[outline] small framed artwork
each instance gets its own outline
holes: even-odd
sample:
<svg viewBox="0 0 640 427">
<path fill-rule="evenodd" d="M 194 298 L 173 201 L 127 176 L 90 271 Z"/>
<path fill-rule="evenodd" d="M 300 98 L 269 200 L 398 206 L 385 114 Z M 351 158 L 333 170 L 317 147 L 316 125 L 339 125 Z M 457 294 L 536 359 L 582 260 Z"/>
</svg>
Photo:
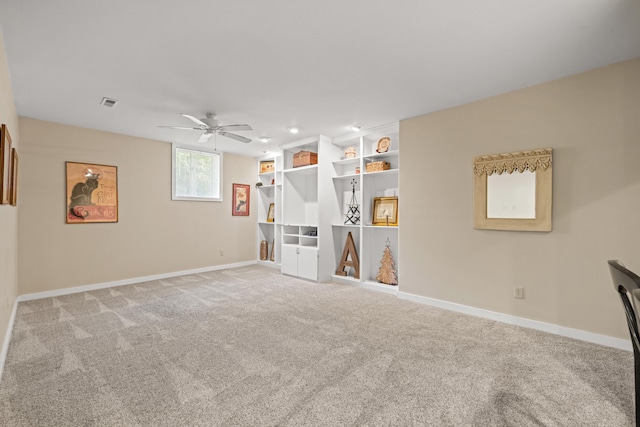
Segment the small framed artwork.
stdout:
<svg viewBox="0 0 640 427">
<path fill-rule="evenodd" d="M 398 196 L 393 197 L 375 197 L 373 204 L 373 216 L 372 225 L 383 226 L 398 226 Z"/>
<path fill-rule="evenodd" d="M 11 163 L 11 145 L 12 143 L 7 126 L 2 123 L 0 131 L 0 205 L 9 204 L 10 202 Z"/>
<path fill-rule="evenodd" d="M 18 186 L 18 156 L 16 148 L 12 148 L 11 173 L 10 198 L 10 204 L 13 206 L 17 206 Z"/>
<path fill-rule="evenodd" d="M 274 222 L 275 209 L 275 205 L 274 203 L 270 203 L 267 215 L 267 217 L 266 221 L 269 222 Z"/>
<path fill-rule="evenodd" d="M 116 166 L 71 162 L 66 162 L 66 224 L 113 223 L 118 222 L 118 199 L 117 170 Z"/>
<path fill-rule="evenodd" d="M 233 203 L 232 216 L 250 216 L 250 186 L 243 184 L 239 184 L 233 183 Z"/>
<path fill-rule="evenodd" d="M 260 164 L 260 173 L 264 173 L 273 172 L 275 169 L 274 162 L 275 161 L 272 160 L 268 161 L 261 161 Z"/>
</svg>

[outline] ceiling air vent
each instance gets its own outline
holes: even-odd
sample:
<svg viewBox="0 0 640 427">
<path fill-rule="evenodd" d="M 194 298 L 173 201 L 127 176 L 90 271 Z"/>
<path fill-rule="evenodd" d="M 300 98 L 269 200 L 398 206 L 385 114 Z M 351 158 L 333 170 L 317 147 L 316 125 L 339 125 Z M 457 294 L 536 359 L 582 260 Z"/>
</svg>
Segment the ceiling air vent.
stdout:
<svg viewBox="0 0 640 427">
<path fill-rule="evenodd" d="M 111 108 L 111 107 L 115 107 L 118 102 L 118 100 L 113 99 L 105 97 L 103 97 L 100 103 L 103 106 Z"/>
</svg>

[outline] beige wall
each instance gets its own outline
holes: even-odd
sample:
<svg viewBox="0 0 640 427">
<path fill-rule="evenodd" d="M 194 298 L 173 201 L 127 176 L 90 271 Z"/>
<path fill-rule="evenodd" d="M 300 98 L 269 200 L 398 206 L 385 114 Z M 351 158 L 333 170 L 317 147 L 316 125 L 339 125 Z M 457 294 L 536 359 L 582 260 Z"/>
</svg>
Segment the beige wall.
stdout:
<svg viewBox="0 0 640 427">
<path fill-rule="evenodd" d="M 18 208 L 7 205 L 0 205 L 0 347 L 4 340 L 14 302 L 17 295 L 17 250 Z M 12 144 L 20 153 L 19 142 L 18 119 L 15 106 L 11 83 L 1 32 L 0 30 L 0 123 L 7 125 L 12 139 Z"/>
<path fill-rule="evenodd" d="M 401 153 L 400 252 L 402 256 L 401 291 L 601 334 L 628 339 L 625 320 L 620 303 L 611 283 L 606 263 L 607 259 L 621 259 L 630 269 L 640 270 L 640 58 L 401 122 Z M 472 181 L 472 158 L 477 155 L 515 151 L 549 146 L 554 149 L 553 204 L 553 231 L 549 233 L 473 230 Z M 512 297 L 513 286 L 524 286 L 526 298 L 518 301 Z"/>
<path fill-rule="evenodd" d="M 239 262 L 255 260 L 256 220 L 254 208 L 249 217 L 231 216 L 231 195 L 232 183 L 254 184 L 256 177 L 256 159 L 224 153 L 223 203 L 171 201 L 171 145 L 161 142 L 58 124 L 21 117 L 19 122 L 22 141 L 21 170 L 21 208 L 19 218 L 19 293 L 24 294 Z M 119 210 L 119 223 L 65 225 L 65 161 L 74 161 L 118 166 Z M 224 257 L 218 254 L 224 249 Z"/>
</svg>

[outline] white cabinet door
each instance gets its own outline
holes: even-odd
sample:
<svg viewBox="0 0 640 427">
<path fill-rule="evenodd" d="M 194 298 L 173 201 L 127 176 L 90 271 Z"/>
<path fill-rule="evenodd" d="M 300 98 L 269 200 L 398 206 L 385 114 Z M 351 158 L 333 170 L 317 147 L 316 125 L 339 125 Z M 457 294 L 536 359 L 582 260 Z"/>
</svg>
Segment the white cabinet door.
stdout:
<svg viewBox="0 0 640 427">
<path fill-rule="evenodd" d="M 298 276 L 304 278 L 315 281 L 317 281 L 318 275 L 318 249 L 314 247 L 299 247 L 298 260 Z"/>
<path fill-rule="evenodd" d="M 295 246 L 283 245 L 281 249 L 281 273 L 294 276 L 298 276 L 298 260 L 297 247 Z"/>
</svg>

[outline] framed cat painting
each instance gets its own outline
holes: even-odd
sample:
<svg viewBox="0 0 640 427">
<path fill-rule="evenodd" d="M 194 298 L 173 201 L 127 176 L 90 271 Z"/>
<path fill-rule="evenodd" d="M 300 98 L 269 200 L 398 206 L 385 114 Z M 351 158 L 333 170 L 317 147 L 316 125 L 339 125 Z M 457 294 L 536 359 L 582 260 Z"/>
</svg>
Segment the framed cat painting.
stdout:
<svg viewBox="0 0 640 427">
<path fill-rule="evenodd" d="M 66 224 L 113 223 L 118 222 L 117 167 L 104 165 L 72 162 L 66 162 Z"/>
</svg>

